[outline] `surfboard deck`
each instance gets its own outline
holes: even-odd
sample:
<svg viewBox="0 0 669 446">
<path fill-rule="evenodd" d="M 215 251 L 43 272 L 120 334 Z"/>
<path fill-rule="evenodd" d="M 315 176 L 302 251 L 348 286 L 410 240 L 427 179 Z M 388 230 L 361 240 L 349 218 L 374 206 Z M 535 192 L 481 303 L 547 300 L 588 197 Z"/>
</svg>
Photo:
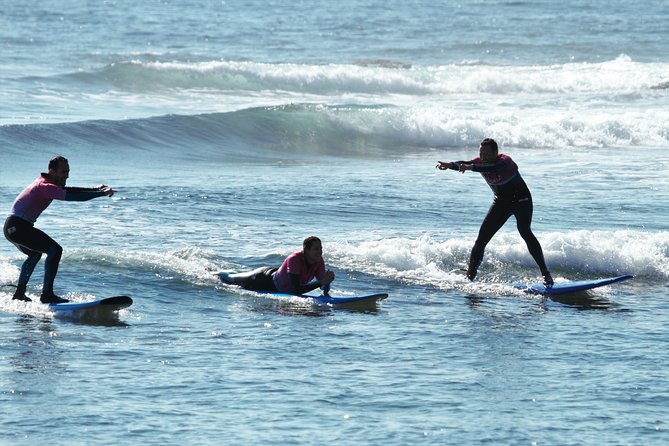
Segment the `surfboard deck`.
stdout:
<svg viewBox="0 0 669 446">
<path fill-rule="evenodd" d="M 295 297 L 307 299 L 311 299 L 314 303 L 329 305 L 341 305 L 355 303 L 373 303 L 387 298 L 389 294 L 383 293 L 379 293 L 367 295 L 338 297 L 330 296 L 314 296 L 306 294 L 302 295 L 295 295 L 279 293 L 266 293 L 278 297 L 293 298 Z"/>
<path fill-rule="evenodd" d="M 535 282 L 516 283 L 511 285 L 529 294 L 536 294 L 549 296 L 553 296 L 578 292 L 584 291 L 632 279 L 633 275 L 620 275 L 620 276 L 604 278 L 592 280 L 587 280 L 575 281 L 556 283 L 552 286 L 546 287 L 543 283 Z"/>
<path fill-rule="evenodd" d="M 49 309 L 56 312 L 66 312 L 92 309 L 94 308 L 112 312 L 129 307 L 134 301 L 128 296 L 120 295 L 122 296 L 117 296 L 85 302 L 71 302 L 55 304 L 48 304 Z"/>
</svg>

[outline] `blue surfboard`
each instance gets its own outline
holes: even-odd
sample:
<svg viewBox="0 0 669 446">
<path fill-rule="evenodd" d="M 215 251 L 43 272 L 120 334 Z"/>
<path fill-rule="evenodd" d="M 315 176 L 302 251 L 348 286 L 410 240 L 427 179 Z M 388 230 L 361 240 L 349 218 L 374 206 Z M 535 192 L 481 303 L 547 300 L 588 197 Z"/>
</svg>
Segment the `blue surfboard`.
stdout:
<svg viewBox="0 0 669 446">
<path fill-rule="evenodd" d="M 552 286 L 547 287 L 543 283 L 535 282 L 517 283 L 511 285 L 529 294 L 535 294 L 551 296 L 580 292 L 632 279 L 633 275 L 623 275 L 619 276 L 592 280 L 586 280 L 566 282 L 556 283 Z"/>
<path fill-rule="evenodd" d="M 70 302 L 54 304 L 48 304 L 49 309 L 56 312 L 68 312 L 93 309 L 102 310 L 112 312 L 131 306 L 134 301 L 128 296 L 115 296 L 112 297 L 85 302 Z"/>
<path fill-rule="evenodd" d="M 290 298 L 298 297 L 299 298 L 310 299 L 315 303 L 329 305 L 338 305 L 358 303 L 364 304 L 367 303 L 374 303 L 380 300 L 387 298 L 388 294 L 384 293 L 380 293 L 365 295 L 338 297 L 319 295 L 321 296 L 315 296 L 307 294 L 297 295 L 274 292 L 258 292 L 261 294 L 269 295 L 277 297 Z M 234 280 L 230 277 L 235 273 L 228 271 L 219 271 L 221 272 L 212 273 L 220 278 L 223 283 L 230 284 L 234 284 Z"/>
<path fill-rule="evenodd" d="M 302 295 L 295 295 L 279 293 L 261 293 L 264 294 L 269 294 L 276 297 L 293 298 L 295 297 L 307 299 L 311 299 L 314 303 L 334 306 L 347 304 L 358 303 L 364 304 L 367 303 L 373 303 L 387 298 L 389 294 L 383 293 L 379 293 L 367 295 L 338 297 L 328 296 L 314 296 L 306 294 Z"/>
</svg>

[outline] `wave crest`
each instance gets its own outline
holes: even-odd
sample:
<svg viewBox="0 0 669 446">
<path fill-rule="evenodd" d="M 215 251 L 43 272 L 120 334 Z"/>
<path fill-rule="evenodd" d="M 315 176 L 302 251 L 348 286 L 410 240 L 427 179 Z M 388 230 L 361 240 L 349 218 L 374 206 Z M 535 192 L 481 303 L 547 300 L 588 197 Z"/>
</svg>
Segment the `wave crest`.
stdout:
<svg viewBox="0 0 669 446">
<path fill-rule="evenodd" d="M 17 154 L 36 147 L 113 147 L 115 151 L 134 150 L 159 153 L 168 158 L 226 157 L 235 159 L 296 154 L 300 156 L 368 156 L 413 155 L 435 150 L 472 148 L 493 129 L 497 139 L 505 146 L 528 148 L 616 147 L 621 146 L 666 147 L 669 143 L 669 111 L 629 112 L 605 115 L 555 111 L 536 116 L 534 110 L 512 110 L 490 113 L 485 110 L 455 111 L 444 105 L 432 105 L 408 107 L 384 106 L 292 104 L 281 106 L 251 108 L 230 112 L 193 115 L 173 115 L 121 121 L 100 120 L 71 123 L 0 126 L 0 144 Z"/>
<path fill-rule="evenodd" d="M 501 95 L 520 93 L 535 94 L 602 93 L 641 92 L 666 84 L 668 63 L 638 63 L 621 54 L 617 59 L 601 63 L 575 63 L 555 65 L 511 66 L 494 66 L 477 63 L 468 63 L 437 66 L 412 66 L 400 63 L 383 61 L 319 65 L 282 63 L 276 64 L 242 61 L 168 62 L 152 61 L 123 61 L 111 64 L 97 72 L 74 73 L 68 76 L 91 83 L 112 84 L 114 88 L 134 92 L 151 93 L 171 91 L 176 89 L 238 94 L 242 92 L 278 92 L 327 96 L 339 96 L 347 94 L 386 95 L 390 94 L 415 96 L 487 93 Z"/>
</svg>

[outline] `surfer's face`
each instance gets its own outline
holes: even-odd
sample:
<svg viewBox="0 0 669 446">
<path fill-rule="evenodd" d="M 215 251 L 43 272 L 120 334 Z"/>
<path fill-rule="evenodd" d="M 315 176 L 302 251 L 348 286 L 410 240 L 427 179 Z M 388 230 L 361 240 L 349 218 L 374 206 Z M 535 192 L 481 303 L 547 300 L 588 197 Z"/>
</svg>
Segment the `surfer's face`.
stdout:
<svg viewBox="0 0 669 446">
<path fill-rule="evenodd" d="M 52 182 L 60 186 L 65 186 L 67 180 L 69 176 L 69 164 L 66 162 L 61 162 L 57 164 L 56 169 L 49 169 L 49 177 Z"/>
<path fill-rule="evenodd" d="M 313 241 L 310 248 L 304 249 L 305 259 L 308 264 L 312 264 L 317 262 L 321 260 L 323 251 L 321 242 L 317 241 Z"/>
<path fill-rule="evenodd" d="M 492 148 L 491 146 L 487 145 L 480 145 L 479 156 L 482 162 L 487 164 L 490 163 L 495 163 L 497 159 L 497 151 Z"/>
</svg>

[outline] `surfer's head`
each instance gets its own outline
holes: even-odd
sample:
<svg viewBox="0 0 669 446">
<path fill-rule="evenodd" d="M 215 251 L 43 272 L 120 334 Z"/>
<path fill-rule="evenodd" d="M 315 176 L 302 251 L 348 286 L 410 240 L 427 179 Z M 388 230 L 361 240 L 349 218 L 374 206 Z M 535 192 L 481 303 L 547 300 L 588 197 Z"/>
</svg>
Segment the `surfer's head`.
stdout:
<svg viewBox="0 0 669 446">
<path fill-rule="evenodd" d="M 48 172 L 49 178 L 53 183 L 64 187 L 69 176 L 69 164 L 67 159 L 62 156 L 56 156 L 49 161 L 48 168 Z"/>
<path fill-rule="evenodd" d="M 317 262 L 321 260 L 323 251 L 322 248 L 322 243 L 319 237 L 311 236 L 304 239 L 303 244 L 303 250 L 305 257 L 305 259 L 308 264 L 312 264 Z"/>
<path fill-rule="evenodd" d="M 498 153 L 498 146 L 495 140 L 491 138 L 485 138 L 480 142 L 479 156 L 483 163 L 493 163 L 496 161 Z"/>
</svg>

